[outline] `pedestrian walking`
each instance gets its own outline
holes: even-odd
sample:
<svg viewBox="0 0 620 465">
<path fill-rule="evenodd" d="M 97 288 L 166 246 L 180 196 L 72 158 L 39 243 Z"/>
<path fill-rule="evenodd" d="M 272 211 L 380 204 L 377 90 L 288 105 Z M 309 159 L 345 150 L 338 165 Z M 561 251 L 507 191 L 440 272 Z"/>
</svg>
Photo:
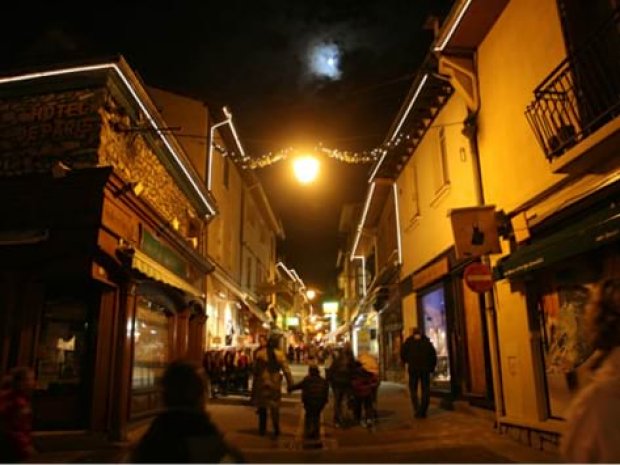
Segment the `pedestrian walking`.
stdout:
<svg viewBox="0 0 620 465">
<path fill-rule="evenodd" d="M 299 345 L 295 347 L 295 356 L 296 362 L 298 365 L 301 361 L 301 348 Z"/>
<path fill-rule="evenodd" d="M 425 418 L 430 400 L 430 376 L 434 372 L 437 361 L 436 351 L 428 337 L 422 333 L 418 328 L 414 328 L 410 337 L 407 338 L 401 349 L 401 359 L 404 364 L 407 364 L 409 377 L 409 387 L 415 418 Z M 420 385 L 421 394 L 421 398 L 418 397 L 418 385 Z"/>
<path fill-rule="evenodd" d="M 302 400 L 305 412 L 305 421 L 304 436 L 308 439 L 318 439 L 320 430 L 320 415 L 328 400 L 329 390 L 329 384 L 320 374 L 319 368 L 314 365 L 310 365 L 308 371 L 308 375 L 300 382 L 294 385 L 290 388 L 289 392 L 302 389 Z"/>
<path fill-rule="evenodd" d="M 342 408 L 343 401 L 347 399 L 351 392 L 351 376 L 354 369 L 354 357 L 351 346 L 348 342 L 342 350 L 340 354 L 336 355 L 333 362 L 327 371 L 327 378 L 334 395 L 334 424 L 338 427 L 344 426 Z"/>
<path fill-rule="evenodd" d="M 595 352 L 590 362 L 594 374 L 591 382 L 575 396 L 569 408 L 567 416 L 567 426 L 562 441 L 561 451 L 566 461 L 584 463 L 602 462 L 607 463 L 620 463 L 620 287 L 620 278 L 605 280 L 600 287 L 598 294 L 592 299 L 586 314 L 590 339 Z"/>
<path fill-rule="evenodd" d="M 291 372 L 283 352 L 277 349 L 278 341 L 278 336 L 272 335 L 269 339 L 266 347 L 258 349 L 255 354 L 255 359 L 253 383 L 253 400 L 258 409 L 259 425 L 259 434 L 263 436 L 266 432 L 267 422 L 267 415 L 268 409 L 271 416 L 273 431 L 273 437 L 276 438 L 280 435 L 279 418 L 279 410 L 281 398 L 282 382 L 283 373 L 287 383 L 287 387 L 292 386 L 293 382 Z"/>
<path fill-rule="evenodd" d="M 189 362 L 175 361 L 167 367 L 162 378 L 163 396 L 165 410 L 157 416 L 145 434 L 132 452 L 131 461 L 137 463 L 197 463 L 244 462 L 243 456 L 238 450 L 225 441 L 222 435 L 205 410 L 205 385 L 204 374 L 200 367 Z"/>
<path fill-rule="evenodd" d="M 9 377 L 3 381 L 3 387 L 0 397 L 0 458 L 2 462 L 27 462 L 35 452 L 32 440 L 32 412 L 31 399 L 35 384 L 34 372 L 26 366 L 13 369 Z"/>
<path fill-rule="evenodd" d="M 377 416 L 374 406 L 375 401 L 374 399 L 375 393 L 379 385 L 379 379 L 377 374 L 366 369 L 362 362 L 356 361 L 354 364 L 354 369 L 351 376 L 351 381 L 352 391 L 354 395 L 354 416 L 356 422 L 365 427 L 371 427 L 376 422 Z"/>
<path fill-rule="evenodd" d="M 293 346 L 289 344 L 287 352 L 287 356 L 289 363 L 290 364 L 292 364 L 294 362 L 295 358 L 295 350 Z"/>
</svg>

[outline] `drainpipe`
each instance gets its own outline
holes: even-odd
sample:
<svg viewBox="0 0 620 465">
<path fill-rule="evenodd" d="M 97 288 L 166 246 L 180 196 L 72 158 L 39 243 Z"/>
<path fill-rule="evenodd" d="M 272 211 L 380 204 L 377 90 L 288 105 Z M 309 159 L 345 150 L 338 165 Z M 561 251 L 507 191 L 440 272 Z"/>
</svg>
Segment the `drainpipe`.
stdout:
<svg viewBox="0 0 620 465">
<path fill-rule="evenodd" d="M 497 316 L 494 301 L 494 289 L 484 293 L 484 302 L 486 321 L 489 337 L 489 352 L 491 360 L 495 410 L 495 420 L 496 428 L 498 428 L 500 418 L 504 416 L 504 408 L 503 383 L 501 369 L 498 332 L 497 331 Z M 463 133 L 469 141 L 472 157 L 473 175 L 477 205 L 482 207 L 485 203 L 479 152 L 478 147 L 478 126 L 477 121 L 478 111 L 473 112 L 468 109 L 468 116 L 464 122 Z M 481 257 L 482 263 L 491 266 L 488 254 Z"/>
<path fill-rule="evenodd" d="M 214 124 L 210 126 L 209 139 L 208 151 L 207 168 L 207 189 L 211 192 L 212 180 L 212 165 L 213 151 L 214 135 L 215 129 L 225 124 L 231 124 L 232 119 L 232 115 L 225 106 L 223 109 L 226 119 L 218 123 Z"/>
</svg>

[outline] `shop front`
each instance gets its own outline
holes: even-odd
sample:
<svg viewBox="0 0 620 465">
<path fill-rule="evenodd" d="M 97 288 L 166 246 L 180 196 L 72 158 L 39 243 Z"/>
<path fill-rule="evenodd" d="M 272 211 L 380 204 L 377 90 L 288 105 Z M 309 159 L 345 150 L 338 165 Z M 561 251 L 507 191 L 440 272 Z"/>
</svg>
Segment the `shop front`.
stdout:
<svg viewBox="0 0 620 465">
<path fill-rule="evenodd" d="M 379 359 L 378 323 L 378 313 L 370 308 L 369 310 L 357 316 L 352 326 L 352 346 L 355 356 L 357 357 L 362 354 L 368 353 Z"/>
<path fill-rule="evenodd" d="M 466 263 L 472 260 L 456 261 L 454 249 L 450 249 L 412 275 L 412 287 L 416 295 L 418 326 L 430 340 L 435 348 L 437 355 L 436 369 L 431 379 L 431 389 L 438 396 L 443 398 L 447 405 L 453 400 L 464 400 L 481 407 L 492 408 L 492 378 L 488 348 L 488 341 L 482 296 L 468 288 L 464 282 L 463 271 Z"/>
<path fill-rule="evenodd" d="M 586 363 L 593 351 L 588 341 L 586 311 L 597 286 L 605 279 L 620 276 L 620 210 L 617 192 L 598 204 L 590 205 L 587 211 L 576 209 L 574 214 L 545 227 L 545 230 L 533 235 L 533 241 L 498 262 L 495 271 L 498 278 L 508 278 L 516 290 L 521 288 L 527 297 L 529 330 L 535 343 L 535 360 L 537 373 L 541 382 L 543 420 L 564 419 L 570 402 L 574 394 L 588 377 Z M 500 341 L 505 347 L 506 339 Z"/>
</svg>

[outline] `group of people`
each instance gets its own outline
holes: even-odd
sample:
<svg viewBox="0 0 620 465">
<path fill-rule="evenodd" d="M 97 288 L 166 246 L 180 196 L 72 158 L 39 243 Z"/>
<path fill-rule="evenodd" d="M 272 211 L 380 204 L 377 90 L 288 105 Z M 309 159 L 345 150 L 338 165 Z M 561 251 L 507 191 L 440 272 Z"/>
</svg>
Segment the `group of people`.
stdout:
<svg viewBox="0 0 620 465">
<path fill-rule="evenodd" d="M 287 352 L 287 358 L 289 363 L 305 363 L 311 360 L 321 365 L 328 361 L 333 354 L 333 347 L 321 345 L 316 346 L 311 344 L 309 345 L 301 344 L 297 345 L 289 345 Z"/>
<path fill-rule="evenodd" d="M 231 393 L 249 394 L 249 382 L 251 373 L 252 357 L 251 350 L 247 348 L 227 349 L 209 350 L 204 354 L 203 361 L 203 367 L 207 376 L 208 384 L 208 388 L 211 398 L 215 398 L 219 395 L 225 396 Z"/>
<path fill-rule="evenodd" d="M 346 426 L 347 422 L 343 407 L 353 411 L 353 418 L 354 422 L 370 427 L 376 423 L 377 417 L 376 403 L 379 384 L 379 372 L 378 365 L 374 357 L 366 353 L 355 359 L 350 343 L 346 343 L 343 348 L 334 353 L 331 363 L 326 369 L 326 374 L 334 396 L 334 424 L 338 427 Z"/>
<path fill-rule="evenodd" d="M 344 426 L 343 405 L 346 399 L 346 406 L 351 407 L 355 421 L 369 427 L 375 423 L 377 418 L 376 408 L 377 394 L 379 384 L 378 365 L 372 356 L 355 358 L 349 344 L 333 357 L 333 361 L 326 369 L 326 378 L 322 378 L 316 359 L 312 358 L 308 360 L 309 367 L 307 376 L 299 383 L 294 384 L 287 359 L 279 349 L 277 336 L 262 341 L 259 349 L 255 352 L 254 377 L 252 392 L 252 399 L 257 408 L 259 423 L 259 434 L 266 435 L 268 412 L 271 416 L 274 438 L 280 434 L 279 421 L 279 410 L 283 380 L 286 380 L 288 393 L 297 390 L 302 390 L 302 400 L 305 411 L 305 438 L 316 439 L 319 433 L 319 421 L 321 413 L 328 401 L 330 386 L 334 394 L 334 423 L 339 426 Z"/>
</svg>

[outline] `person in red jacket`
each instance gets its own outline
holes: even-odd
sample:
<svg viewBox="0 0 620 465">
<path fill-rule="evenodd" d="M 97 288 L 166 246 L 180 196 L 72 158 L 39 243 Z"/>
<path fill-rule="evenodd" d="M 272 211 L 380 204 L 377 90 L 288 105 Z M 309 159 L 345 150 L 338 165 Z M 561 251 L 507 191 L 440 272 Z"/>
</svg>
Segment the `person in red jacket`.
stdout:
<svg viewBox="0 0 620 465">
<path fill-rule="evenodd" d="M 31 433 L 32 429 L 32 419 L 31 396 L 35 386 L 34 373 L 30 368 L 24 367 L 14 368 L 11 374 L 9 386 L 3 390 L 0 400 L 1 446 L 0 456 L 2 460 L 10 462 L 27 461 L 34 453 Z"/>
</svg>

